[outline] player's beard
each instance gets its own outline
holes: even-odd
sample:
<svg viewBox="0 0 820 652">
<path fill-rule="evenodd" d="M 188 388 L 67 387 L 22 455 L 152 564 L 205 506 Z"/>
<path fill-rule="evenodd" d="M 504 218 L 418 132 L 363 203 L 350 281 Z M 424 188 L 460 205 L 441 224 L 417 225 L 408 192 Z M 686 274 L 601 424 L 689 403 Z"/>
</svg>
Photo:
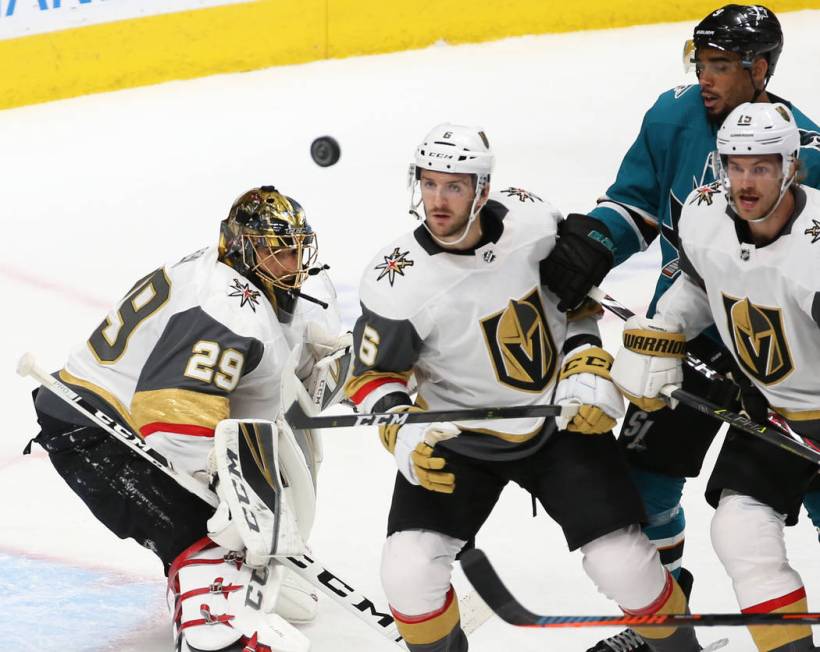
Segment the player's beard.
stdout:
<svg viewBox="0 0 820 652">
<path fill-rule="evenodd" d="M 443 226 L 438 225 L 433 218 L 427 218 L 427 226 L 436 237 L 442 240 L 454 239 L 460 237 L 467 227 L 469 220 L 469 215 L 455 216 L 451 215 L 450 223 Z"/>
</svg>

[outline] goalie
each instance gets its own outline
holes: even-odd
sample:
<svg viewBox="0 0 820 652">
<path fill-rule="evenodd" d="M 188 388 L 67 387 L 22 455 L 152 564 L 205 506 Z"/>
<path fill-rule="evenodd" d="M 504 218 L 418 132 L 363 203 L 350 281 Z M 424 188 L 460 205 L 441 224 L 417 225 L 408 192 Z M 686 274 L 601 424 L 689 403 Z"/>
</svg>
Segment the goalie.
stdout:
<svg viewBox="0 0 820 652">
<path fill-rule="evenodd" d="M 35 405 L 42 432 L 35 439 L 47 452 L 58 473 L 106 527 L 121 538 L 132 538 L 158 555 L 166 571 L 176 649 L 298 652 L 310 649 L 308 638 L 290 624 L 311 621 L 316 613 L 316 598 L 310 587 L 275 561 L 278 556 L 302 555 L 314 518 L 316 478 L 322 455 L 321 442 L 312 431 L 293 431 L 279 415 L 281 384 L 301 379 L 322 408 L 336 397 L 328 380 L 350 335 L 329 335 L 338 331 L 332 285 L 317 260 L 317 237 L 299 204 L 269 185 L 241 194 L 222 223 L 218 247 L 208 247 L 162 267 L 139 280 L 84 343 L 76 348 L 56 376 L 102 411 L 115 413 L 153 448 L 170 460 L 176 469 L 215 487 L 221 502 L 216 511 L 48 391 L 35 391 Z"/>
</svg>

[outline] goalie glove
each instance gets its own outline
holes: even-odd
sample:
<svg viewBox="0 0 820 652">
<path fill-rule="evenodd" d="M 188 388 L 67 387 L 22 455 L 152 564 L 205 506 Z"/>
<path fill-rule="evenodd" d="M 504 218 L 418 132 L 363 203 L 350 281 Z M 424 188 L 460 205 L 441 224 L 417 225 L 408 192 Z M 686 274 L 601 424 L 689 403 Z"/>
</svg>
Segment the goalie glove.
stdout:
<svg viewBox="0 0 820 652">
<path fill-rule="evenodd" d="M 612 366 L 611 375 L 613 381 L 631 402 L 644 411 L 651 412 L 667 406 L 667 399 L 660 394 L 662 387 L 669 385 L 680 386 L 683 380 L 682 361 L 685 355 L 685 336 L 677 326 L 659 319 L 651 319 L 638 316 L 634 316 L 625 322 L 623 337 L 623 347 L 618 353 Z M 678 403 L 672 399 L 668 405 L 674 408 Z"/>
<path fill-rule="evenodd" d="M 302 381 L 314 404 L 321 411 L 344 400 L 344 386 L 351 375 L 353 366 L 352 347 L 353 342 L 352 333 L 346 332 L 339 335 L 329 335 L 321 323 L 311 322 L 306 326 L 303 354 L 305 359 L 296 374 Z"/>
<path fill-rule="evenodd" d="M 573 418 L 557 417 L 556 422 L 559 429 L 588 434 L 601 434 L 612 430 L 617 420 L 624 416 L 624 405 L 622 397 L 610 378 L 610 368 L 612 364 L 612 356 L 600 347 L 585 344 L 575 348 L 566 355 L 559 377 L 555 398 L 556 403 L 563 406 L 576 405 L 580 406 L 577 414 Z"/>
<path fill-rule="evenodd" d="M 455 488 L 455 474 L 443 470 L 446 464 L 445 458 L 435 456 L 435 443 L 460 435 L 460 429 L 451 422 L 435 422 L 398 425 L 384 425 L 379 427 L 379 433 L 382 444 L 394 456 L 399 471 L 408 482 L 438 493 L 452 494 Z M 400 406 L 389 411 L 398 412 L 423 410 L 413 406 Z"/>
</svg>

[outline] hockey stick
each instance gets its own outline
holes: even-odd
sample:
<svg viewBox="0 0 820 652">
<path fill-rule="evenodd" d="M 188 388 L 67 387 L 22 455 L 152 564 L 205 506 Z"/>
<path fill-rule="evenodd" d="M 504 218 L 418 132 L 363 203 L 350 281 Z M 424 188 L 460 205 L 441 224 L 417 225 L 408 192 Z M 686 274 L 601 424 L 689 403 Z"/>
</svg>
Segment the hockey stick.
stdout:
<svg viewBox="0 0 820 652">
<path fill-rule="evenodd" d="M 83 415 L 123 443 L 186 489 L 213 507 L 217 506 L 219 501 L 216 495 L 204 485 L 190 476 L 175 470 L 169 460 L 151 448 L 125 424 L 96 407 L 39 366 L 32 353 L 25 353 L 18 362 L 17 371 L 18 375 L 31 377 Z M 344 608 L 388 639 L 405 649 L 389 608 L 379 606 L 306 553 L 298 557 L 276 558 L 278 562 L 292 570 Z M 490 617 L 490 611 L 475 594 L 469 593 L 460 602 L 465 612 L 464 629 L 468 634 L 484 623 Z"/>
<path fill-rule="evenodd" d="M 578 407 L 574 405 L 569 406 L 551 405 L 531 405 L 437 410 L 420 412 L 380 413 L 315 416 L 308 415 L 299 402 L 295 401 L 288 406 L 283 416 L 294 429 L 332 428 L 413 423 L 430 423 L 440 421 L 458 421 L 562 416 L 570 418 L 577 413 Z"/>
<path fill-rule="evenodd" d="M 25 353 L 17 365 L 17 373 L 22 376 L 30 376 L 104 430 L 123 443 L 186 489 L 213 507 L 219 504 L 217 496 L 204 485 L 188 475 L 175 470 L 169 460 L 152 449 L 125 424 L 94 406 L 63 383 L 39 367 L 32 353 Z M 373 602 L 307 554 L 296 557 L 278 557 L 276 561 L 291 569 L 348 611 L 390 640 L 404 648 L 402 640 L 389 609 L 375 606 Z"/>
<path fill-rule="evenodd" d="M 661 393 L 669 398 L 674 399 L 700 412 L 727 423 L 745 432 L 798 455 L 820 466 L 820 448 L 808 439 L 804 438 L 790 428 L 783 417 L 769 409 L 766 425 L 760 424 L 743 415 L 718 406 L 677 386 L 671 385 L 661 388 Z M 635 315 L 633 312 L 597 287 L 593 287 L 587 295 L 624 321 Z M 686 353 L 686 362 L 689 366 L 711 380 L 729 380 L 692 354 Z"/>
<path fill-rule="evenodd" d="M 544 615 L 534 613 L 522 605 L 509 591 L 484 553 L 478 549 L 471 549 L 461 556 L 462 567 L 468 579 L 490 608 L 503 620 L 512 625 L 522 627 L 549 628 L 626 626 L 633 627 L 718 626 L 779 625 L 811 625 L 820 624 L 820 613 L 713 614 L 659 614 L 640 616 L 598 616 Z"/>
<path fill-rule="evenodd" d="M 96 407 L 59 380 L 41 368 L 31 353 L 25 353 L 20 359 L 17 366 L 17 372 L 21 377 L 30 376 L 56 396 L 130 448 L 157 468 L 171 477 L 184 488 L 213 507 L 217 506 L 219 501 L 215 494 L 204 485 L 187 474 L 176 471 L 170 461 L 158 452 L 152 449 L 125 424 Z"/>
</svg>

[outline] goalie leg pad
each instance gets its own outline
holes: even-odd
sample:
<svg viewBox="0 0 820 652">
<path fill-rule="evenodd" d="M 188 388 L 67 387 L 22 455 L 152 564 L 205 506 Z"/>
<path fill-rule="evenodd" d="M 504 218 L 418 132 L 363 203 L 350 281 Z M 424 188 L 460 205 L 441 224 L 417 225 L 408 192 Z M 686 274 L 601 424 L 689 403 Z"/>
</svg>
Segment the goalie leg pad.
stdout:
<svg viewBox="0 0 820 652">
<path fill-rule="evenodd" d="M 216 651 L 239 649 L 278 652 L 308 652 L 310 645 L 308 639 L 279 616 L 272 612 L 282 579 L 284 569 L 276 564 L 258 568 L 248 566 L 242 556 L 218 546 L 206 537 L 179 554 L 171 566 L 168 576 L 168 601 L 172 615 L 176 647 L 181 650 Z"/>
<path fill-rule="evenodd" d="M 304 463 L 304 458 L 289 429 L 283 432 L 273 422 L 225 420 L 218 424 L 214 439 L 213 461 L 218 478 L 217 492 L 226 509 L 221 505 L 209 523 L 209 529 L 220 542 L 225 542 L 231 537 L 225 534 L 234 530 L 246 548 L 250 562 L 260 565 L 273 555 L 298 555 L 304 553 L 304 538 L 309 532 L 312 521 L 315 498 L 312 481 Z M 299 527 L 290 478 L 299 489 L 299 504 L 306 512 L 303 529 Z M 223 522 L 229 513 L 230 527 Z"/>
</svg>

